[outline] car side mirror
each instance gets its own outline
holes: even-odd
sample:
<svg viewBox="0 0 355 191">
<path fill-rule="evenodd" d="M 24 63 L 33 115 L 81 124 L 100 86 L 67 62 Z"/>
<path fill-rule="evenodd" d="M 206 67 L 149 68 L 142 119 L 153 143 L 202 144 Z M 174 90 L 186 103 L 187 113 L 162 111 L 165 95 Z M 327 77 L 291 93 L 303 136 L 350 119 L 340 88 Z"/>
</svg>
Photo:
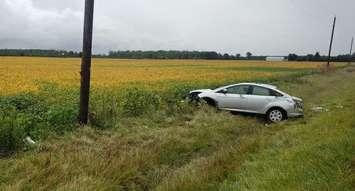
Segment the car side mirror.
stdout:
<svg viewBox="0 0 355 191">
<path fill-rule="evenodd" d="M 228 93 L 228 90 L 227 89 L 223 89 L 222 91 L 221 89 L 221 93 L 226 94 Z"/>
</svg>

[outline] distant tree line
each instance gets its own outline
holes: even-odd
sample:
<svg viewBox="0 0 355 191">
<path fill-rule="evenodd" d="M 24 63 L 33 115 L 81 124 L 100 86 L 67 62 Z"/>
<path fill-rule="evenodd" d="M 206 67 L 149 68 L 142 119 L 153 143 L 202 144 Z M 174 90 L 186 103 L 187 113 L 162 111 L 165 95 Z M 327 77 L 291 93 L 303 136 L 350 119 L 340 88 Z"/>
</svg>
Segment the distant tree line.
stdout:
<svg viewBox="0 0 355 191">
<path fill-rule="evenodd" d="M 323 62 L 328 60 L 328 56 L 322 55 L 321 56 L 319 52 L 316 52 L 314 55 L 312 54 L 303 55 L 291 54 L 288 55 L 288 60 L 291 61 L 314 61 Z M 344 55 L 332 56 L 331 59 L 331 61 L 338 62 L 344 62 L 351 61 L 355 61 L 355 53 L 351 55 L 348 55 L 350 54 Z"/>
<path fill-rule="evenodd" d="M 223 54 L 213 51 L 178 51 L 172 50 L 170 51 L 161 50 L 157 51 L 111 51 L 107 54 L 99 54 L 93 55 L 94 57 L 105 58 L 133 59 L 195 59 L 218 60 L 265 60 L 267 56 L 256 56 L 249 52 L 247 52 L 244 57 L 240 54 L 230 55 L 232 54 Z M 26 56 L 49 57 L 81 57 L 81 52 L 61 50 L 52 50 L 30 49 L 0 49 L 0 56 Z M 327 56 L 321 55 L 318 51 L 314 54 L 302 55 L 293 54 L 289 54 L 286 58 L 290 61 L 327 61 Z M 355 61 L 355 52 L 352 56 L 348 55 L 340 55 L 332 57 L 331 56 L 331 60 L 339 62 Z"/>
<path fill-rule="evenodd" d="M 239 54 L 234 55 L 228 54 L 224 54 L 218 53 L 214 51 L 177 51 L 173 50 L 169 51 L 162 50 L 156 51 L 131 51 L 111 51 L 107 54 L 97 54 L 92 56 L 96 57 L 109 58 L 134 59 L 198 59 L 221 60 L 265 60 L 266 56 L 254 56 L 248 51 L 244 57 Z M 81 57 L 81 52 L 60 50 L 52 50 L 30 49 L 0 49 L 0 56 L 27 56 L 50 57 Z"/>
<path fill-rule="evenodd" d="M 0 49 L 0 56 L 27 56 L 46 57 L 81 57 L 81 53 L 79 52 L 72 51 L 58 50 L 49 50 L 31 49 Z"/>
<path fill-rule="evenodd" d="M 110 51 L 108 55 L 108 57 L 112 58 L 133 59 L 196 59 L 219 60 L 248 60 L 246 59 L 255 60 L 263 60 L 267 57 L 263 56 L 254 56 L 249 52 L 247 53 L 245 57 L 243 57 L 239 54 L 234 55 L 217 53 L 218 52 L 212 51 L 175 51 L 171 50 L 171 51 L 160 50 L 158 51 Z"/>
</svg>

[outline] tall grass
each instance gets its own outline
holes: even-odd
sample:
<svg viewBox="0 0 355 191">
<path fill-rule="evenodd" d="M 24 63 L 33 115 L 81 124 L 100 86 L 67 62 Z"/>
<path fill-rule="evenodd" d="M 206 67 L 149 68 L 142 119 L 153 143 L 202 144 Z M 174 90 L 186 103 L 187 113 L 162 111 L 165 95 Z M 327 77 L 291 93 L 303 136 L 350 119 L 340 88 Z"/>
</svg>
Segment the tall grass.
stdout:
<svg viewBox="0 0 355 191">
<path fill-rule="evenodd" d="M 26 152 L 18 152 L 8 158 L 0 159 L 0 189 L 5 190 L 219 190 L 317 190 L 321 189 L 336 190 L 352 190 L 354 179 L 352 163 L 355 157 L 353 133 L 354 121 L 351 117 L 355 106 L 353 97 L 355 90 L 353 83 L 355 76 L 353 72 L 340 71 L 327 75 L 314 75 L 273 82 L 292 94 L 303 97 L 306 102 L 306 115 L 304 119 L 292 120 L 276 125 L 265 125 L 263 119 L 254 117 L 236 116 L 205 107 L 196 108 L 181 101 L 181 97 L 189 87 L 178 86 L 167 92 L 155 92 L 143 89 L 133 89 L 122 93 L 113 90 L 105 93 L 93 92 L 92 113 L 91 112 L 92 127 L 79 128 L 71 127 L 71 116 L 75 116 L 71 108 L 75 107 L 76 93 L 48 86 L 39 94 L 25 96 L 25 109 L 20 109 L 6 97 L 2 103 L 9 102 L 15 113 L 36 113 L 31 108 L 42 104 L 46 107 L 34 109 L 40 114 L 34 116 L 44 116 L 33 122 L 39 129 L 54 128 L 54 133 L 48 135 L 35 147 Z M 310 108 L 321 105 L 331 110 L 324 113 L 313 113 Z M 129 99 L 139 100 L 136 105 L 125 103 Z M 51 120 L 59 119 L 57 128 Z M 70 128 L 62 132 L 56 129 Z M 48 96 L 50 100 L 42 100 Z M 37 104 L 32 104 L 33 98 Z"/>
</svg>

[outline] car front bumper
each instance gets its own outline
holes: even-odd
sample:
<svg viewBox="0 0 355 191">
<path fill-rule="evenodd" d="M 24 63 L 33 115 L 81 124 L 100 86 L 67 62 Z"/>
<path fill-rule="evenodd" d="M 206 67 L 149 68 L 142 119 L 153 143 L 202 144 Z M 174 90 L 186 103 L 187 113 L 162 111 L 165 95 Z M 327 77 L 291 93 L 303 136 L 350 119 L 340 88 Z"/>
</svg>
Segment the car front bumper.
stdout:
<svg viewBox="0 0 355 191">
<path fill-rule="evenodd" d="M 304 116 L 304 113 L 289 113 L 288 116 L 289 118 L 293 118 L 302 117 Z"/>
<path fill-rule="evenodd" d="M 293 111 L 289 111 L 288 113 L 288 117 L 290 118 L 297 117 L 303 117 L 304 115 L 303 109 L 301 108 L 296 107 Z"/>
</svg>

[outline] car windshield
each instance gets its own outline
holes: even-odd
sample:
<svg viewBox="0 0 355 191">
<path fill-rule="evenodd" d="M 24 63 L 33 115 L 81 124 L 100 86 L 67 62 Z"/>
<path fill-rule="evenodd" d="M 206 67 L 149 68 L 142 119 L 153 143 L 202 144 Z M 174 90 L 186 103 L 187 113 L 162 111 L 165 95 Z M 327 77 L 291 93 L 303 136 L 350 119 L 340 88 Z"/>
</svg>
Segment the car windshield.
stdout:
<svg viewBox="0 0 355 191">
<path fill-rule="evenodd" d="M 232 86 L 233 85 L 227 85 L 223 86 L 222 87 L 220 86 L 216 88 L 212 89 L 213 90 L 218 91 L 216 90 L 221 90 L 226 89 L 232 87 Z M 234 85 L 233 86 L 235 86 L 239 85 L 238 84 Z"/>
</svg>

